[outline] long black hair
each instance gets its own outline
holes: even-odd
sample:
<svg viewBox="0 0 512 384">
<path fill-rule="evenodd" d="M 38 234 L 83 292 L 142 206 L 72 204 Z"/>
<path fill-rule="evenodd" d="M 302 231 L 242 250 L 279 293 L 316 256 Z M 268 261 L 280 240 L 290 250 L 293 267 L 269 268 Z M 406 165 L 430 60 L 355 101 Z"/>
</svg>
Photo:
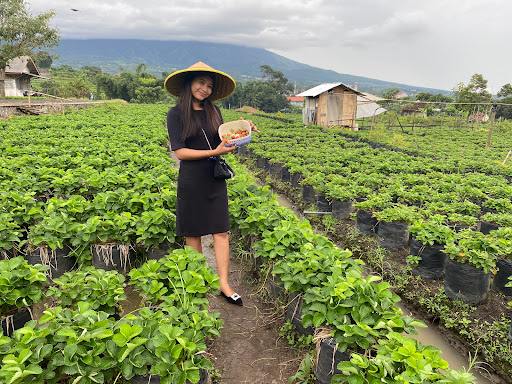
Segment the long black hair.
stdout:
<svg viewBox="0 0 512 384">
<path fill-rule="evenodd" d="M 183 131 L 181 139 L 184 140 L 192 136 L 198 135 L 201 130 L 201 123 L 196 113 L 194 113 L 192 102 L 193 98 L 191 90 L 191 84 L 194 79 L 199 76 L 210 76 L 214 82 L 215 78 L 210 72 L 192 72 L 186 75 L 183 87 L 180 93 L 178 101 L 178 106 L 181 112 L 181 116 L 183 127 Z M 202 103 L 206 114 L 208 125 L 208 129 L 212 133 L 217 133 L 218 128 L 222 122 L 221 117 L 217 109 L 207 97 Z M 215 89 L 215 82 L 213 85 L 213 89 Z"/>
</svg>

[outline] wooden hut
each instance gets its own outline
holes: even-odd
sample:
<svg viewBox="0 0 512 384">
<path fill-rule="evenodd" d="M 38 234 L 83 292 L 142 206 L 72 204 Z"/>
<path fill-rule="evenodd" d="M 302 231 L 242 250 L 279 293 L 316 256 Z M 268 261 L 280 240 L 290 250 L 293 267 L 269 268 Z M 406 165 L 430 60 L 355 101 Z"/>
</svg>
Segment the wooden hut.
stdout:
<svg viewBox="0 0 512 384">
<path fill-rule="evenodd" d="M 299 97 L 304 97 L 303 120 L 304 124 L 314 124 L 327 127 L 336 126 L 343 126 L 353 128 L 355 123 L 357 106 L 357 96 L 362 96 L 362 93 L 340 82 L 338 83 L 325 83 L 310 89 L 297 95 Z"/>
<path fill-rule="evenodd" d="M 5 96 L 23 96 L 32 91 L 30 82 L 33 77 L 42 77 L 33 60 L 28 56 L 21 56 L 10 60 L 7 64 L 5 71 Z"/>
</svg>

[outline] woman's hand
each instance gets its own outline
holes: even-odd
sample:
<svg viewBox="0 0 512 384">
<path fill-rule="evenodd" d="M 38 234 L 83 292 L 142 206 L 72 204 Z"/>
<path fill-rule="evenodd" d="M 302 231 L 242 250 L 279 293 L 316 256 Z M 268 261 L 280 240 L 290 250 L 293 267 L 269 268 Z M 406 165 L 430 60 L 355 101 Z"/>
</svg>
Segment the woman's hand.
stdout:
<svg viewBox="0 0 512 384">
<path fill-rule="evenodd" d="M 215 156 L 219 156 L 227 154 L 234 151 L 236 149 L 236 145 L 230 145 L 224 138 L 222 141 L 215 150 Z M 230 146 L 226 146 L 226 144 L 228 145 Z"/>
<path fill-rule="evenodd" d="M 251 129 L 254 132 L 260 133 L 260 131 L 259 131 L 251 120 L 246 120 L 250 123 Z M 241 116 L 240 119 L 240 120 L 244 120 Z"/>
</svg>

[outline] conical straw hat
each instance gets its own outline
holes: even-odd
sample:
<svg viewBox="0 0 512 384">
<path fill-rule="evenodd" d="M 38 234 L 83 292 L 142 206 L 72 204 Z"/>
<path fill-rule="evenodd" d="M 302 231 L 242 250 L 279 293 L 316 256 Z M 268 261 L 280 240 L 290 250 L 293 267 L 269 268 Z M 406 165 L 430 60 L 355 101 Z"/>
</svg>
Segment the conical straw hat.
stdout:
<svg viewBox="0 0 512 384">
<path fill-rule="evenodd" d="M 180 94 L 183 88 L 184 82 L 187 75 L 192 72 L 207 72 L 213 74 L 214 78 L 214 87 L 212 93 L 208 99 L 211 101 L 221 100 L 231 95 L 234 91 L 236 84 L 233 78 L 223 72 L 216 70 L 202 62 L 197 62 L 188 68 L 183 70 L 177 71 L 169 75 L 166 79 L 164 85 L 168 92 L 173 95 L 179 97 Z"/>
</svg>

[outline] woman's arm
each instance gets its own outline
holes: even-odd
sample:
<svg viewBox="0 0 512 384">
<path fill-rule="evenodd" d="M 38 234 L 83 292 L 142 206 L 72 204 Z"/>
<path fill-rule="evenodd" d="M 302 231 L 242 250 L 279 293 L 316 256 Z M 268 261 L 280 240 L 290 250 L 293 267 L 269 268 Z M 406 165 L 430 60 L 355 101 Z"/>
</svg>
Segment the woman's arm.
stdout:
<svg viewBox="0 0 512 384">
<path fill-rule="evenodd" d="M 229 153 L 235 150 L 236 146 L 225 147 L 227 146 L 223 145 L 226 143 L 224 139 L 215 149 L 211 150 L 210 149 L 206 150 L 198 150 L 187 148 L 183 148 L 175 150 L 174 152 L 176 156 L 179 160 L 197 160 L 206 158 L 210 157 L 219 156 Z"/>
</svg>

